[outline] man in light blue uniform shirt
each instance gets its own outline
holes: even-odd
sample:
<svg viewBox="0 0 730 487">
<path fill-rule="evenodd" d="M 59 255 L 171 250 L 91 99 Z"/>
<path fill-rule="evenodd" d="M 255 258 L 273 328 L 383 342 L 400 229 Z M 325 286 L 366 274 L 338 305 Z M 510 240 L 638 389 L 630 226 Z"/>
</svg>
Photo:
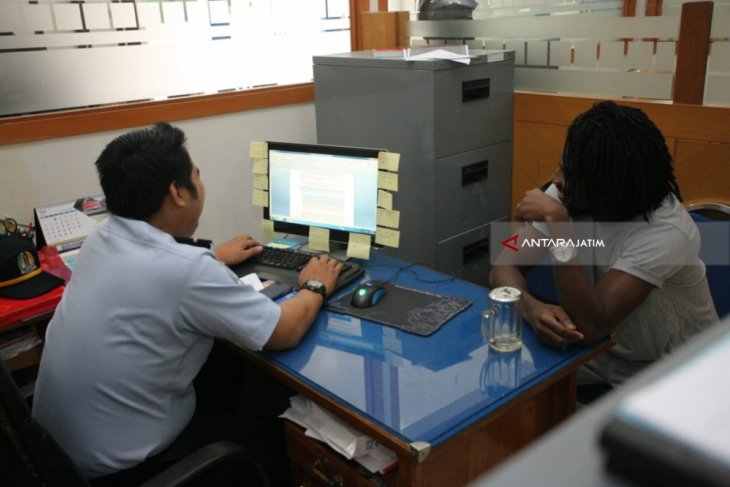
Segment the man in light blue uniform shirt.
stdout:
<svg viewBox="0 0 730 487">
<path fill-rule="evenodd" d="M 238 263 L 261 251 L 261 245 L 249 236 L 238 236 L 213 250 L 177 242 L 194 234 L 204 205 L 205 191 L 199 171 L 188 155 L 183 132 L 164 123 L 150 129 L 135 131 L 118 137 L 105 148 L 96 164 L 111 216 L 87 238 L 76 261 L 73 276 L 48 327 L 33 405 L 33 415 L 57 440 L 87 478 L 123 478 L 127 472 L 139 472 L 145 461 L 169 448 L 192 421 L 196 408 L 195 378 L 211 352 L 215 338 L 222 338 L 248 350 L 289 348 L 297 345 L 318 313 L 328 289 L 332 290 L 342 264 L 325 256 L 313 259 L 301 272 L 300 283 L 324 284 L 324 292 L 304 289 L 280 306 L 243 283 L 225 265 Z"/>
</svg>

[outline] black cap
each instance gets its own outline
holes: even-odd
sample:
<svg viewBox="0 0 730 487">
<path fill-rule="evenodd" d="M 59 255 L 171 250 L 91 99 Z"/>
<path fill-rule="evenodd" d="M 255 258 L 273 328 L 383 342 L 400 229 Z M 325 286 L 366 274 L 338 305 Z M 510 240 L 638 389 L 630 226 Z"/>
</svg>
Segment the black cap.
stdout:
<svg viewBox="0 0 730 487">
<path fill-rule="evenodd" d="M 39 296 L 51 290 L 64 283 L 64 280 L 42 270 L 37 252 L 32 242 L 24 238 L 8 235 L 0 235 L 0 297 L 15 299 L 28 299 Z"/>
</svg>

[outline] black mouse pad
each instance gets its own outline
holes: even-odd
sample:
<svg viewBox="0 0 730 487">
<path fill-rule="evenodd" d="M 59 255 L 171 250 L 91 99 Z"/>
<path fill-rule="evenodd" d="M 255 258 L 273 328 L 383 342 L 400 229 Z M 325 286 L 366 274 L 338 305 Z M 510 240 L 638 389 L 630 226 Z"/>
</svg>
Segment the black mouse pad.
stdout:
<svg viewBox="0 0 730 487">
<path fill-rule="evenodd" d="M 390 284 L 386 284 L 387 291 L 383 298 L 374 306 L 367 308 L 357 308 L 350 305 L 352 293 L 344 295 L 326 305 L 327 310 L 349 315 L 397 328 L 405 332 L 423 336 L 431 335 L 450 319 L 469 307 L 473 302 L 462 298 L 444 296 L 433 293 Z"/>
</svg>

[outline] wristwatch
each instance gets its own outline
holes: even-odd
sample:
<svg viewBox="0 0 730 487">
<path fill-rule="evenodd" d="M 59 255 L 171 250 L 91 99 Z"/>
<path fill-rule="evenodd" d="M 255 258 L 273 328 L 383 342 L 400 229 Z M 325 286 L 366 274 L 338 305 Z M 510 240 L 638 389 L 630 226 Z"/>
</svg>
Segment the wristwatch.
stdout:
<svg viewBox="0 0 730 487">
<path fill-rule="evenodd" d="M 311 291 L 321 294 L 324 299 L 326 299 L 327 293 L 326 287 L 324 283 L 318 280 L 314 279 L 310 279 L 301 284 L 301 289 L 305 289 Z"/>
<path fill-rule="evenodd" d="M 576 247 L 571 245 L 569 246 L 554 246 L 549 248 L 550 255 L 553 262 L 560 264 L 566 264 L 575 259 L 578 255 L 578 251 Z"/>
</svg>

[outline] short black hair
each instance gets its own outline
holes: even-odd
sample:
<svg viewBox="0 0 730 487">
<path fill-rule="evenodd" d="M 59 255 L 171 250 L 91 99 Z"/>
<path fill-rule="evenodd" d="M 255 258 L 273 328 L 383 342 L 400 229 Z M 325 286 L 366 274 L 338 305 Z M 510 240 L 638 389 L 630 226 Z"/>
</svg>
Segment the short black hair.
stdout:
<svg viewBox="0 0 730 487">
<path fill-rule="evenodd" d="M 661 132 L 642 110 L 610 101 L 601 101 L 576 118 L 569 128 L 563 153 L 562 167 L 565 179 L 563 195 L 565 204 L 571 214 L 585 212 L 589 213 L 595 220 L 624 221 L 640 216 L 647 220 L 651 212 L 660 206 L 663 200 L 672 192 L 681 200 L 681 195 L 673 172 L 672 159 Z"/>
<path fill-rule="evenodd" d="M 146 129 L 137 130 L 121 135 L 108 144 L 95 163 L 108 208 L 111 213 L 123 217 L 146 221 L 160 209 L 171 183 L 175 182 L 191 191 L 193 197 L 197 198 L 197 191 L 191 179 L 192 162 L 185 145 L 185 133 L 181 130 L 163 122 Z"/>
</svg>

